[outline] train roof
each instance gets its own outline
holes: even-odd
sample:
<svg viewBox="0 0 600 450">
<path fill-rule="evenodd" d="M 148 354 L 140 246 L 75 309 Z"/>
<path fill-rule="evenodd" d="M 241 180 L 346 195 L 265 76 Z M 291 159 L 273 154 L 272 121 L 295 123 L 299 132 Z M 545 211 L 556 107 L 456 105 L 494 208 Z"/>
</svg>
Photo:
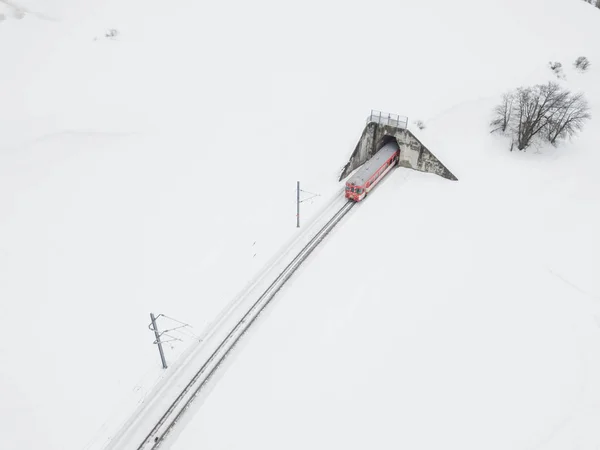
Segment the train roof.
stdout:
<svg viewBox="0 0 600 450">
<path fill-rule="evenodd" d="M 375 174 L 385 161 L 391 157 L 394 153 L 398 151 L 398 146 L 397 142 L 393 141 L 385 145 L 359 168 L 357 172 L 347 181 L 347 184 L 361 186 L 374 174 Z"/>
</svg>

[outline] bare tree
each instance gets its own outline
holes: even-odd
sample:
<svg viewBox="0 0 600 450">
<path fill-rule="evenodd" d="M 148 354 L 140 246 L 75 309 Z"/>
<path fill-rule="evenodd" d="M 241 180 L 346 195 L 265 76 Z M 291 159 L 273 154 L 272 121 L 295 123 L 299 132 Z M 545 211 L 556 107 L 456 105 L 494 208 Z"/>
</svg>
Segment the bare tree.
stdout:
<svg viewBox="0 0 600 450">
<path fill-rule="evenodd" d="M 535 138 L 546 138 L 551 144 L 556 145 L 557 141 L 571 136 L 582 129 L 584 122 L 591 117 L 588 105 L 582 94 L 572 95 L 568 90 L 561 88 L 557 82 L 550 82 L 545 85 L 538 85 L 531 87 L 519 88 L 514 92 L 505 94 L 500 105 L 494 109 L 494 118 L 490 124 L 492 131 L 509 131 L 511 135 L 511 152 L 515 146 L 520 150 L 524 150 L 530 146 Z"/>
<path fill-rule="evenodd" d="M 493 113 L 493 119 L 490 124 L 493 128 L 491 132 L 495 132 L 499 131 L 503 133 L 505 132 L 511 120 L 513 108 L 513 104 L 516 96 L 512 93 L 505 93 L 503 95 L 501 104 L 495 107 Z"/>
<path fill-rule="evenodd" d="M 556 145 L 557 139 L 565 139 L 572 136 L 582 129 L 585 121 L 591 118 L 590 111 L 587 101 L 581 93 L 573 95 L 568 95 L 564 102 L 560 104 L 558 108 L 548 121 L 546 129 L 547 139 L 552 145 Z"/>
<path fill-rule="evenodd" d="M 562 90 L 558 84 L 554 82 L 550 82 L 546 85 L 537 85 L 532 88 L 519 88 L 516 95 L 517 121 L 515 129 L 517 146 L 518 150 L 525 150 L 531 143 L 533 138 L 535 137 L 545 128 L 548 121 L 556 111 L 560 104 L 565 101 L 565 97 L 568 92 Z"/>
</svg>

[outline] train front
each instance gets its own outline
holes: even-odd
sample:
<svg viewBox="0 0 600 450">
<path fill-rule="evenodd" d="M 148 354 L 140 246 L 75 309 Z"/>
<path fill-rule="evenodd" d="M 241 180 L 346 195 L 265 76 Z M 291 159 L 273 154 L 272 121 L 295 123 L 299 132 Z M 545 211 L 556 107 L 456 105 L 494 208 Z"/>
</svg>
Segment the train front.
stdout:
<svg viewBox="0 0 600 450">
<path fill-rule="evenodd" d="M 345 191 L 345 197 L 354 201 L 360 201 L 364 196 L 364 190 L 365 189 L 360 186 L 347 182 L 346 184 Z"/>
</svg>

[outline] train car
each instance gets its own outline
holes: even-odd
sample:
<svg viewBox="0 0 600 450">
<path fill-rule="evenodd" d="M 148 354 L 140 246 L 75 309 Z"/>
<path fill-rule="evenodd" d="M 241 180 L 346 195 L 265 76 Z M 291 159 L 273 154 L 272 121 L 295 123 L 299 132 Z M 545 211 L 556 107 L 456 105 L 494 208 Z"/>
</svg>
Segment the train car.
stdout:
<svg viewBox="0 0 600 450">
<path fill-rule="evenodd" d="M 346 182 L 345 193 L 345 197 L 357 202 L 362 200 L 370 191 L 398 162 L 399 152 L 398 146 L 396 142 L 390 142 L 382 147 L 375 155 L 362 165 L 358 171 Z"/>
</svg>

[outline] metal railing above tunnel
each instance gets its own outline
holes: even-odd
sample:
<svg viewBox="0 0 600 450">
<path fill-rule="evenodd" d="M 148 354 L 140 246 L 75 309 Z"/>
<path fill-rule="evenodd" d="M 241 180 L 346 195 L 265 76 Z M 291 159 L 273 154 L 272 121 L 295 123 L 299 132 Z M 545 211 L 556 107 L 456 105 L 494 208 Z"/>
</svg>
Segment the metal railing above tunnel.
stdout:
<svg viewBox="0 0 600 450">
<path fill-rule="evenodd" d="M 379 111 L 371 110 L 370 116 L 367 119 L 367 124 L 372 123 L 378 123 L 376 124 L 391 126 L 396 128 L 407 129 L 408 123 L 408 117 L 402 116 L 396 114 L 386 113 Z"/>
</svg>

